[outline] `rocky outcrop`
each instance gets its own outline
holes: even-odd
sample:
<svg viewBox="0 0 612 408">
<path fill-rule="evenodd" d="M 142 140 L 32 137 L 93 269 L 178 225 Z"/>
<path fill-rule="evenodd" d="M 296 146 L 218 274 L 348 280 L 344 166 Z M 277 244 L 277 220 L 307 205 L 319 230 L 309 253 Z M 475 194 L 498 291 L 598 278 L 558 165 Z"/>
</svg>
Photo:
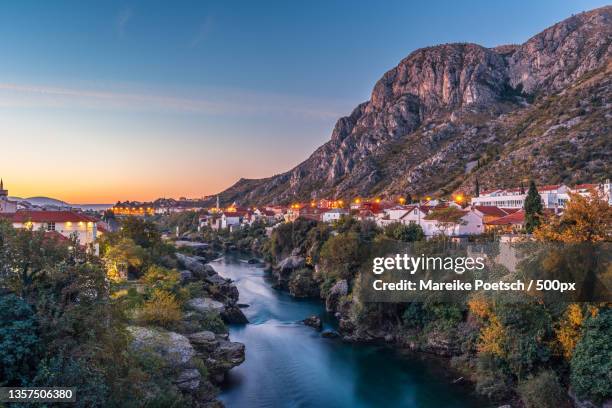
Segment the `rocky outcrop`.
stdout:
<svg viewBox="0 0 612 408">
<path fill-rule="evenodd" d="M 610 135 L 609 123 L 611 86 L 609 68 L 612 51 L 612 5 L 574 16 L 536 35 L 523 44 L 488 48 L 473 44 L 447 44 L 416 50 L 385 74 L 374 86 L 370 100 L 357 106 L 349 116 L 339 119 L 328 142 L 319 148 L 305 161 L 286 173 L 260 180 L 242 180 L 221 194 L 222 201 L 258 204 L 318 198 L 405 194 L 446 193 L 462 184 L 470 186 L 476 176 L 480 177 L 481 187 L 515 185 L 528 173 L 541 183 L 582 181 L 606 177 L 610 170 L 599 158 L 589 154 L 594 142 L 602 148 L 602 158 L 612 153 L 604 139 Z M 546 129 L 577 117 L 582 117 L 582 125 L 554 130 L 544 136 Z M 556 148 L 573 150 L 571 155 L 559 157 Z M 479 163 L 467 171 L 466 162 Z M 519 155 L 514 154 L 518 146 L 526 150 Z M 561 169 L 573 169 L 560 175 Z M 590 88 L 581 93 L 580 88 Z"/>
<path fill-rule="evenodd" d="M 209 298 L 192 298 L 186 302 L 186 306 L 191 309 L 195 311 L 203 314 L 216 313 L 222 313 L 225 309 L 225 305 L 222 303 Z"/>
<path fill-rule="evenodd" d="M 302 321 L 304 325 L 312 327 L 319 331 L 321 331 L 323 326 L 322 323 L 320 316 L 312 315 Z"/>
<path fill-rule="evenodd" d="M 297 254 L 293 254 L 281 260 L 272 270 L 272 274 L 275 279 L 275 286 L 282 288 L 287 288 L 292 275 L 296 270 L 305 267 L 305 258 Z"/>
<path fill-rule="evenodd" d="M 203 264 L 201 257 L 192 257 L 182 254 L 177 254 L 177 259 L 186 267 L 188 272 L 192 275 L 190 281 L 197 281 L 202 283 L 203 289 L 207 292 L 210 297 L 196 298 L 192 298 L 186 302 L 186 306 L 190 309 L 203 315 L 212 314 L 218 314 L 223 318 L 226 323 L 235 324 L 245 324 L 249 321 L 237 305 L 239 295 L 238 290 L 231 280 L 221 277 L 209 264 Z"/>
<path fill-rule="evenodd" d="M 315 281 L 312 269 L 308 268 L 303 268 L 297 270 L 292 273 L 289 279 L 288 286 L 289 291 L 292 296 L 300 298 L 318 297 L 320 292 L 318 282 Z"/>
<path fill-rule="evenodd" d="M 333 285 L 328 294 L 326 300 L 326 310 L 329 312 L 335 311 L 339 303 L 340 299 L 348 294 L 348 282 L 345 280 L 340 280 Z"/>
<path fill-rule="evenodd" d="M 177 369 L 186 368 L 191 360 L 195 355 L 195 350 L 187 338 L 181 334 L 147 327 L 133 326 L 128 326 L 128 331 L 132 336 L 133 339 L 131 345 L 134 350 L 150 352 L 154 353 L 160 357 L 171 367 Z"/>
</svg>

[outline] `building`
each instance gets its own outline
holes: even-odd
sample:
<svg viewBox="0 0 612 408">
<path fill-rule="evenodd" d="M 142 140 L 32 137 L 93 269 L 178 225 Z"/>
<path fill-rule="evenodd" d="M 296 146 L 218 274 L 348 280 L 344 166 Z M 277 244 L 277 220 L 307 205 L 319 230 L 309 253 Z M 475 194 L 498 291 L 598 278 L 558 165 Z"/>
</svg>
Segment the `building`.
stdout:
<svg viewBox="0 0 612 408">
<path fill-rule="evenodd" d="M 542 200 L 543 207 L 549 209 L 562 209 L 570 198 L 570 193 L 576 193 L 585 196 L 594 193 L 602 195 L 612 206 L 612 185 L 609 180 L 602 184 L 582 184 L 571 187 L 566 186 L 562 184 L 554 185 L 544 185 L 537 188 Z M 510 189 L 495 189 L 482 192 L 479 196 L 471 199 L 472 206 L 493 206 L 503 208 L 522 208 L 527 195 L 527 189 L 523 188 L 512 188 Z"/>
<path fill-rule="evenodd" d="M 473 197 L 470 203 L 474 206 L 491 206 L 503 208 L 522 208 L 527 195 L 527 189 L 521 188 L 512 188 L 510 189 L 499 189 L 484 191 L 477 197 Z M 562 185 L 548 185 L 538 187 L 538 191 L 541 197 L 544 208 L 562 208 L 567 198 L 567 194 L 569 190 L 567 186 Z"/>
<path fill-rule="evenodd" d="M 262 221 L 268 224 L 272 224 L 278 221 L 280 219 L 274 211 L 273 211 L 262 208 L 257 208 L 250 214 L 250 223 L 258 221 Z"/>
<path fill-rule="evenodd" d="M 517 234 L 522 232 L 525 221 L 525 213 L 522 209 L 502 217 L 492 220 L 485 222 L 485 230 L 488 232 L 493 232 L 501 234 Z"/>
<path fill-rule="evenodd" d="M 24 228 L 31 229 L 36 231 L 41 230 L 58 233 L 67 238 L 76 237 L 81 245 L 85 245 L 94 244 L 97 238 L 97 220 L 83 214 L 71 211 L 50 211 L 42 210 L 38 211 L 20 210 L 13 213 L 1 213 L 0 217 L 11 222 L 14 228 Z"/>
<path fill-rule="evenodd" d="M 426 217 L 421 219 L 420 224 L 426 237 L 432 237 L 438 235 L 442 235 L 450 237 L 462 237 L 470 235 L 477 235 L 485 232 L 485 228 L 481 216 L 469 208 L 468 210 L 457 210 L 460 215 L 456 222 L 442 221 L 436 216 L 436 211 L 430 211 Z"/>
<path fill-rule="evenodd" d="M 517 211 L 517 209 L 512 209 L 508 208 L 504 209 L 499 207 L 493 206 L 471 206 L 472 210 L 478 215 L 480 216 L 484 224 L 489 222 L 500 218 L 510 214 Z"/>
<path fill-rule="evenodd" d="M 4 189 L 3 179 L 0 179 L 0 213 L 13 213 L 17 211 L 17 203 L 9 200 L 8 197 L 8 190 Z"/>
<path fill-rule="evenodd" d="M 322 221 L 325 222 L 332 222 L 340 220 L 343 216 L 347 216 L 349 215 L 349 211 L 345 209 L 339 208 L 334 208 L 323 213 L 322 216 Z"/>
</svg>

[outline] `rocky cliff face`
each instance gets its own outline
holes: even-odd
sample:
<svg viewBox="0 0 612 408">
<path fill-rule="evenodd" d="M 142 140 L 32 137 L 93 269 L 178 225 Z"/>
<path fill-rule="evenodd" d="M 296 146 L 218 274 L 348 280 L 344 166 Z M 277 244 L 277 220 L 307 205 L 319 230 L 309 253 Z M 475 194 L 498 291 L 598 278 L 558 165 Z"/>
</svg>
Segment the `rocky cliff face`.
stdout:
<svg viewBox="0 0 612 408">
<path fill-rule="evenodd" d="M 443 193 L 469 184 L 477 176 L 483 185 L 516 185 L 522 177 L 532 177 L 544 182 L 572 182 L 602 178 L 609 174 L 610 134 L 610 75 L 612 44 L 612 7 L 608 6 L 572 17 L 549 28 L 520 45 L 502 46 L 490 49 L 474 44 L 446 44 L 417 50 L 384 75 L 375 85 L 370 100 L 360 105 L 348 116 L 338 120 L 329 141 L 318 149 L 305 161 L 290 171 L 267 179 L 255 180 L 243 179 L 220 195 L 225 202 L 257 203 L 284 202 L 327 197 L 350 197 L 354 195 Z"/>
</svg>

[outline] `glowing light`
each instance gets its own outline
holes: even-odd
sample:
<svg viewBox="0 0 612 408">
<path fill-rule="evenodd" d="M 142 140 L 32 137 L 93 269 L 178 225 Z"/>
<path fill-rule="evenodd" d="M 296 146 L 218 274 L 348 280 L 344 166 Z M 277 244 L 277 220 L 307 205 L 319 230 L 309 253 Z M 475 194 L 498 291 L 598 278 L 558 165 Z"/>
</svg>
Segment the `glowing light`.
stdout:
<svg viewBox="0 0 612 408">
<path fill-rule="evenodd" d="M 432 198 L 429 196 L 427 196 L 426 199 L 426 201 L 431 201 Z"/>
<path fill-rule="evenodd" d="M 376 203 L 380 203 L 381 201 L 381 199 L 380 198 L 376 198 L 375 201 Z"/>
<path fill-rule="evenodd" d="M 356 204 L 360 204 L 361 203 L 361 199 L 359 198 L 357 198 L 354 200 Z"/>
<path fill-rule="evenodd" d="M 406 201 L 406 199 L 402 197 L 399 198 L 399 203 L 403 205 Z"/>
</svg>

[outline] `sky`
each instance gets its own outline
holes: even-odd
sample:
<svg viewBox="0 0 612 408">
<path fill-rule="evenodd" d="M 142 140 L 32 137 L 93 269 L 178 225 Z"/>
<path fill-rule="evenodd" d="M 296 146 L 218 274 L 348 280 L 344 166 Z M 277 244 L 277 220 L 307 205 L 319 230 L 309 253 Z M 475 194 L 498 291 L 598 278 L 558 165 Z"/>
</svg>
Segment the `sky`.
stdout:
<svg viewBox="0 0 612 408">
<path fill-rule="evenodd" d="M 459 1 L 219 1 L 61 1 L 45 2 L 27 0 L 0 4 L 0 176 L 13 197 L 49 196 L 73 203 L 113 203 L 119 200 L 149 200 L 161 197 L 201 197 L 221 191 L 242 178 L 262 178 L 290 170 L 330 138 L 335 121 L 369 98 L 372 87 L 384 73 L 417 48 L 448 42 L 473 42 L 486 46 L 521 42 L 572 14 L 602 6 L 606 2 L 579 0 L 493 2 L 489 0 Z"/>
</svg>

